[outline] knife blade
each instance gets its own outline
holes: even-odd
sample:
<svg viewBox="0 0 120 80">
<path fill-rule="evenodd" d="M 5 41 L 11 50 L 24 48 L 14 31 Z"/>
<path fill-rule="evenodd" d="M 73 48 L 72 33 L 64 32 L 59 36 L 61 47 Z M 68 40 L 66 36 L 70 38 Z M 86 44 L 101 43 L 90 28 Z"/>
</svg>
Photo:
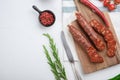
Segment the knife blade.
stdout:
<svg viewBox="0 0 120 80">
<path fill-rule="evenodd" d="M 64 32 L 62 30 L 61 35 L 62 42 L 64 47 L 69 61 L 72 63 L 74 62 L 74 59 L 71 51 L 67 43 Z"/>
<path fill-rule="evenodd" d="M 65 37 L 65 35 L 63 31 L 61 31 L 61 38 L 64 48 L 66 52 L 66 54 L 70 63 L 71 63 L 71 66 L 74 73 L 75 79 L 76 80 L 82 80 L 81 76 L 79 75 L 75 66 L 75 62 L 71 51 L 69 45 L 68 47 L 67 41 Z"/>
</svg>

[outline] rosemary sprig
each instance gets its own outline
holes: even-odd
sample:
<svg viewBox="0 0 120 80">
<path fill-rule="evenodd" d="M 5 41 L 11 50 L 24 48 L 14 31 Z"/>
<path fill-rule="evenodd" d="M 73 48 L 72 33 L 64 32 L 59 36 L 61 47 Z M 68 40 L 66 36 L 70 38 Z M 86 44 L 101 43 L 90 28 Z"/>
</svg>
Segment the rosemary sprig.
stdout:
<svg viewBox="0 0 120 80">
<path fill-rule="evenodd" d="M 54 41 L 52 37 L 51 39 L 51 37 L 48 33 L 46 34 L 42 34 L 45 36 L 49 39 L 49 45 L 50 43 L 49 47 L 50 45 L 52 55 L 54 59 L 52 60 L 50 56 L 48 51 L 44 45 L 43 46 L 46 56 L 48 60 L 48 64 L 49 64 L 51 68 L 51 72 L 52 71 L 54 75 L 56 80 L 62 80 L 60 79 L 67 80 L 66 73 L 65 74 L 65 69 L 62 65 L 58 54 L 58 50 Z"/>
<path fill-rule="evenodd" d="M 52 71 L 54 75 L 56 80 L 60 80 L 59 74 L 56 68 L 55 64 L 52 60 L 50 56 L 48 51 L 44 45 L 43 46 L 47 59 L 48 59 L 48 64 L 49 64 L 51 68 L 51 72 Z"/>
</svg>

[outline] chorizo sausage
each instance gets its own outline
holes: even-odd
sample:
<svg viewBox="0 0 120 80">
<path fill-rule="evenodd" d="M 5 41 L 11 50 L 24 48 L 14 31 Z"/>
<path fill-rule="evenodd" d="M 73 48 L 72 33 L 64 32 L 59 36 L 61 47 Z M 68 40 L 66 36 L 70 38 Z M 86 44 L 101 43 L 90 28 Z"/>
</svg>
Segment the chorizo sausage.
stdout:
<svg viewBox="0 0 120 80">
<path fill-rule="evenodd" d="M 77 12 L 76 14 L 77 20 L 79 24 L 80 26 L 81 24 L 81 26 L 90 38 L 96 47 L 97 49 L 101 51 L 105 49 L 105 45 L 103 41 L 102 40 L 94 30 L 89 24 L 86 20 L 81 14 L 82 13 Z"/>
<path fill-rule="evenodd" d="M 111 57 L 115 56 L 116 46 L 116 41 L 112 33 L 109 28 L 107 28 L 104 26 L 99 22 L 95 19 L 94 19 L 90 21 L 90 25 L 99 33 L 102 35 L 107 43 L 107 47 L 108 51 L 107 49 L 107 54 L 110 58 Z"/>
<path fill-rule="evenodd" d="M 82 34 L 79 30 L 78 30 L 72 25 L 68 25 L 70 33 L 72 34 L 73 38 L 78 44 L 82 45 L 82 46 L 86 51 L 89 57 L 91 62 L 95 63 L 99 63 L 103 62 L 103 58 L 98 54 L 97 54 L 96 50 L 90 43 Z"/>
</svg>

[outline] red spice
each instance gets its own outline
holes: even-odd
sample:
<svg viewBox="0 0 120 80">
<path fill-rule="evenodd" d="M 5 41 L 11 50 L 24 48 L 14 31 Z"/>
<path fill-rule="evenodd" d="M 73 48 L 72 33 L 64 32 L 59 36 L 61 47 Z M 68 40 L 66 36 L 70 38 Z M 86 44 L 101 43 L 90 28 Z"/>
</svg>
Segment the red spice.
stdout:
<svg viewBox="0 0 120 80">
<path fill-rule="evenodd" d="M 53 24 L 55 20 L 54 16 L 51 12 L 45 11 L 41 13 L 39 18 L 40 18 L 41 25 L 42 24 L 45 26 L 49 26 Z"/>
</svg>

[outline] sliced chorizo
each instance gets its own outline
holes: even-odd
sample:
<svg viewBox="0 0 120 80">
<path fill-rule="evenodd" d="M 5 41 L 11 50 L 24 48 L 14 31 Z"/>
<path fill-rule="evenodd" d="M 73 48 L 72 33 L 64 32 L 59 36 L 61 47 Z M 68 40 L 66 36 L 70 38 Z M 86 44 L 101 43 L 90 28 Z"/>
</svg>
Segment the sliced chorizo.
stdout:
<svg viewBox="0 0 120 80">
<path fill-rule="evenodd" d="M 95 63 L 99 63 L 103 62 L 103 58 L 98 54 L 97 54 L 96 50 L 90 43 L 82 34 L 81 32 L 72 25 L 68 25 L 70 33 L 72 34 L 73 38 L 78 44 L 82 45 L 82 46 L 85 50 L 87 53 L 89 57 L 91 62 Z"/>
<path fill-rule="evenodd" d="M 107 47 L 108 51 L 107 49 L 107 54 L 110 58 L 111 57 L 115 56 L 116 46 L 116 41 L 113 35 L 113 34 L 109 28 L 107 28 L 104 26 L 99 22 L 95 19 L 94 19 L 90 21 L 90 25 L 99 33 L 102 35 L 107 43 Z"/>
</svg>

